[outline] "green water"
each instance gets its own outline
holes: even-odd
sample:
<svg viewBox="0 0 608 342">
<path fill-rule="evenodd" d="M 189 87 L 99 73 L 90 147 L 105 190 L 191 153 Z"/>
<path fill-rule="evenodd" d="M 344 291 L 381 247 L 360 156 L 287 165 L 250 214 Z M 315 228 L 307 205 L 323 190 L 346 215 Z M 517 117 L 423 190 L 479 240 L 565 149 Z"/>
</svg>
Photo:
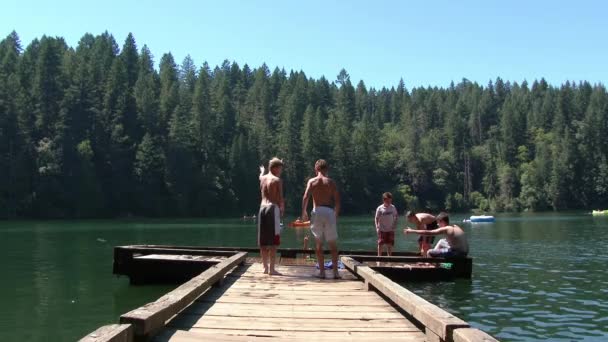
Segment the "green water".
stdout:
<svg viewBox="0 0 608 342">
<path fill-rule="evenodd" d="M 608 262 L 608 218 L 597 218 L 581 213 L 564 215 L 546 214 L 499 217 L 495 224 L 463 225 L 469 235 L 472 255 L 475 259 L 473 280 L 444 283 L 404 284 L 409 288 L 429 300 L 503 340 L 608 340 L 608 276 L 605 270 Z M 116 322 L 120 314 L 155 299 L 171 288 L 163 286 L 129 287 L 127 278 L 117 278 L 111 275 L 112 247 L 116 245 L 143 243 L 195 245 L 255 246 L 255 225 L 234 220 L 197 220 L 98 221 L 76 221 L 0 222 L 0 269 L 2 273 L 0 284 L 0 341 L 72 341 L 103 324 Z M 344 249 L 375 248 L 375 235 L 370 218 L 353 217 L 341 219 L 339 223 L 340 245 Z M 281 240 L 284 247 L 299 247 L 307 229 L 286 229 Z M 414 250 L 416 237 L 398 235 L 396 246 L 398 250 Z"/>
</svg>

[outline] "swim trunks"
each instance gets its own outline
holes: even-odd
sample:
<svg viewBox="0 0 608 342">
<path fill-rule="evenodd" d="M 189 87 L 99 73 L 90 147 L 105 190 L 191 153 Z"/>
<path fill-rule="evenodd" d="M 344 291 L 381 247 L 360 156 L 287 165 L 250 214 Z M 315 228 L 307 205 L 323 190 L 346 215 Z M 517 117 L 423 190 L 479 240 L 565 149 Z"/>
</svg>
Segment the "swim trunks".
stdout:
<svg viewBox="0 0 608 342">
<path fill-rule="evenodd" d="M 313 209 L 311 217 L 311 231 L 315 238 L 328 241 L 336 241 L 338 237 L 336 224 L 336 220 L 335 213 L 334 209 L 329 207 L 323 206 L 318 206 Z"/>
<path fill-rule="evenodd" d="M 380 245 L 386 244 L 387 245 L 394 246 L 394 242 L 395 232 L 393 231 L 377 231 L 378 237 L 377 243 Z"/>
<path fill-rule="evenodd" d="M 266 205 L 261 205 L 258 217 L 258 246 L 262 247 L 271 246 L 276 246 L 280 244 L 280 210 L 278 206 L 274 204 L 270 204 Z"/>
<path fill-rule="evenodd" d="M 420 245 L 423 241 L 430 245 L 432 245 L 434 242 L 434 236 L 421 236 L 418 238 L 418 242 Z M 426 230 L 433 230 L 438 228 L 438 226 L 437 221 L 432 222 L 432 223 L 425 225 Z"/>
</svg>

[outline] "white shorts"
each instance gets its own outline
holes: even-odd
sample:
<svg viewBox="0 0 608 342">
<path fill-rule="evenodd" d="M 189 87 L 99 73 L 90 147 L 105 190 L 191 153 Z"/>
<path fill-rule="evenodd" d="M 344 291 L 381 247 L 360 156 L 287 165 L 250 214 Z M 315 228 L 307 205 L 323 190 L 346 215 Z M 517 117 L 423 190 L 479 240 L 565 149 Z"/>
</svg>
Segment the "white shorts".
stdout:
<svg viewBox="0 0 608 342">
<path fill-rule="evenodd" d="M 336 219 L 334 210 L 332 208 L 320 206 L 313 209 L 311 216 L 311 231 L 315 238 L 331 242 L 332 241 L 336 241 L 338 237 L 336 223 Z"/>
</svg>

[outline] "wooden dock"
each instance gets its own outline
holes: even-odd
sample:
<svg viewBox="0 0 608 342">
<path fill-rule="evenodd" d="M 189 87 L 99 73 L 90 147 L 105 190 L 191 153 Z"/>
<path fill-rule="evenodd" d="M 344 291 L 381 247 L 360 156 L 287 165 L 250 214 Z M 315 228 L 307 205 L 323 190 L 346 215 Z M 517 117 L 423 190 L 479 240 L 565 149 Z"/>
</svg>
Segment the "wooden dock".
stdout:
<svg viewBox="0 0 608 342">
<path fill-rule="evenodd" d="M 341 260 L 347 269 L 340 270 L 341 279 L 318 279 L 312 275 L 319 271 L 313 266 L 299 265 L 279 265 L 278 270 L 284 275 L 272 277 L 262 273 L 262 265 L 242 251 L 213 251 L 208 255 L 199 254 L 200 250 L 186 249 L 194 252 L 195 256 L 171 251 L 163 257 L 175 266 L 175 260 L 192 261 L 213 264 L 200 273 L 157 300 L 122 315 L 119 324 L 105 326 L 84 337 L 82 341 L 197 341 L 201 340 L 220 341 L 307 341 L 311 340 L 332 341 L 497 341 L 492 337 L 416 295 L 352 256 L 342 256 Z M 146 258 L 163 260 L 161 251 L 156 250 L 156 256 Z M 331 271 L 325 273 L 331 278 Z"/>
</svg>

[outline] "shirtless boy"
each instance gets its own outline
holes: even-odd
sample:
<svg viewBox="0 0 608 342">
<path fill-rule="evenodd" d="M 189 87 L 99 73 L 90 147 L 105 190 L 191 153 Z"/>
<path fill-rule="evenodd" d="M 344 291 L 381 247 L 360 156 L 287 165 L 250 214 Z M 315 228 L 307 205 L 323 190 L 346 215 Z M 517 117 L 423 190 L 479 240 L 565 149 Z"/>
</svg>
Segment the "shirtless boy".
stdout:
<svg viewBox="0 0 608 342">
<path fill-rule="evenodd" d="M 313 209 L 311 215 L 311 231 L 315 238 L 316 242 L 316 254 L 320 272 L 318 278 L 325 278 L 324 259 L 323 240 L 327 241 L 331 252 L 334 278 L 340 278 L 338 269 L 337 230 L 336 223 L 340 208 L 340 196 L 335 182 L 327 176 L 328 170 L 328 165 L 326 161 L 322 159 L 315 162 L 315 171 L 317 176 L 309 180 L 303 197 L 302 206 L 302 214 L 301 216 L 304 221 L 308 220 L 308 214 L 307 212 L 309 199 L 312 194 L 313 201 Z"/>
<path fill-rule="evenodd" d="M 265 274 L 274 275 L 281 275 L 275 269 L 276 248 L 280 243 L 280 218 L 284 213 L 284 203 L 281 175 L 283 164 L 282 159 L 274 158 L 269 161 L 269 173 L 264 176 L 265 170 L 264 166 L 260 166 L 260 174 L 259 178 L 260 182 L 261 198 L 260 210 L 258 216 L 258 246 L 259 244 Z"/>
<path fill-rule="evenodd" d="M 424 213 L 416 213 L 412 211 L 408 211 L 406 214 L 406 218 L 408 222 L 412 223 L 416 226 L 415 229 L 420 230 L 432 230 L 438 228 L 436 217 L 430 214 Z M 434 236 L 427 236 L 421 235 L 418 240 L 419 246 L 419 250 L 422 256 L 425 256 L 427 251 L 430 249 L 434 241 Z"/>
<path fill-rule="evenodd" d="M 450 225 L 449 221 L 449 217 L 447 213 L 443 212 L 436 217 L 439 228 L 431 230 L 416 230 L 408 228 L 403 230 L 405 234 L 414 233 L 423 236 L 447 235 L 445 239 L 441 239 L 434 248 L 428 251 L 427 255 L 430 257 L 463 257 L 467 256 L 469 249 L 467 240 L 464 232 L 462 228 L 456 225 Z"/>
</svg>

